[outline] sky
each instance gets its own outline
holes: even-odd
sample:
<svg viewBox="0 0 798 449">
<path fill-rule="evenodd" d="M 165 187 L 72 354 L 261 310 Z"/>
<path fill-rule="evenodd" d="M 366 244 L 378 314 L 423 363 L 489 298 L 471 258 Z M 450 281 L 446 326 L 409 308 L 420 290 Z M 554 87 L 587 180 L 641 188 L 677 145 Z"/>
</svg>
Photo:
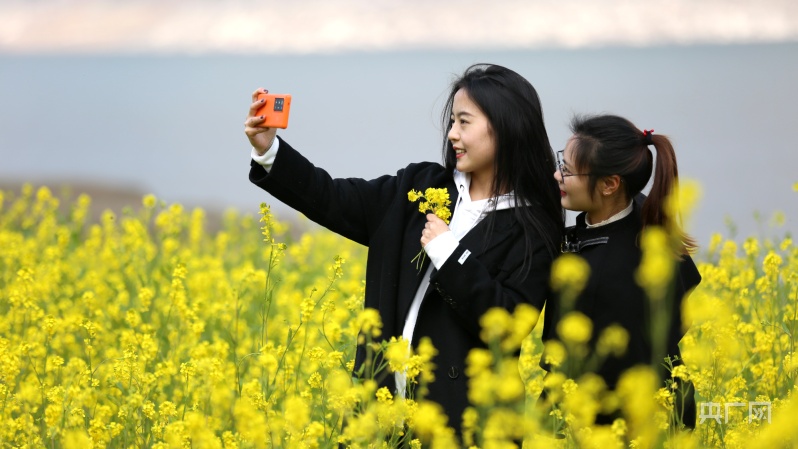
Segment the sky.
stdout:
<svg viewBox="0 0 798 449">
<path fill-rule="evenodd" d="M 798 37 L 798 3 L 793 0 L 586 0 L 435 0 L 295 0 L 291 1 L 213 0 L 185 1 L 167 0 L 4 0 L 0 4 L 0 52 L 19 54 L 42 53 L 87 53 L 204 54 L 209 52 L 243 54 L 299 54 L 353 51 L 386 51 L 390 50 L 580 48 L 613 45 L 635 46 L 751 43 L 795 41 Z"/>
<path fill-rule="evenodd" d="M 798 121 L 798 1 L 630 1 L 626 0 L 496 1 L 487 6 L 485 1 L 259 1 L 162 1 L 0 0 L 0 182 L 89 181 L 142 193 L 154 193 L 167 201 L 218 208 L 235 207 L 254 213 L 260 201 L 279 203 L 247 183 L 249 152 L 241 127 L 252 90 L 260 86 L 294 95 L 290 127 L 280 134 L 334 176 L 376 177 L 420 160 L 438 160 L 441 137 L 438 115 L 450 81 L 472 62 L 495 62 L 517 70 L 539 89 L 552 147 L 561 149 L 569 135 L 567 124 L 572 114 L 610 112 L 626 116 L 639 126 L 673 137 L 682 175 L 701 181 L 703 193 L 692 227 L 700 242 L 706 242 L 711 232 L 724 232 L 728 216 L 740 225 L 742 236 L 762 230 L 752 213 L 760 211 L 765 227 L 776 210 L 786 211 L 786 230 L 798 230 L 798 193 L 792 191 L 798 159 L 790 134 Z"/>
</svg>

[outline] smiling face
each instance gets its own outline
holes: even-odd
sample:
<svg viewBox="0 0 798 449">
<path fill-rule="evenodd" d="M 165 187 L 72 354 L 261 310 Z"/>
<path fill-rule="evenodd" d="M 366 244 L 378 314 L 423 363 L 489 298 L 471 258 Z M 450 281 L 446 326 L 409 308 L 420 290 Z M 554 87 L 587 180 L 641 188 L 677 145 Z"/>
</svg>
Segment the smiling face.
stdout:
<svg viewBox="0 0 798 449">
<path fill-rule="evenodd" d="M 451 127 L 447 136 L 453 146 L 456 157 L 456 169 L 462 172 L 471 174 L 473 182 L 477 182 L 487 185 L 491 185 L 494 178 L 496 147 L 489 120 L 478 106 L 471 99 L 465 90 L 459 89 L 454 96 L 452 110 Z"/>
<path fill-rule="evenodd" d="M 572 155 L 577 141 L 574 137 L 571 137 L 563 151 L 558 153 L 558 170 L 555 170 L 554 177 L 558 182 L 561 193 L 561 204 L 563 208 L 574 211 L 589 211 L 594 210 L 597 206 L 593 196 L 589 190 L 589 176 L 574 168 Z"/>
</svg>

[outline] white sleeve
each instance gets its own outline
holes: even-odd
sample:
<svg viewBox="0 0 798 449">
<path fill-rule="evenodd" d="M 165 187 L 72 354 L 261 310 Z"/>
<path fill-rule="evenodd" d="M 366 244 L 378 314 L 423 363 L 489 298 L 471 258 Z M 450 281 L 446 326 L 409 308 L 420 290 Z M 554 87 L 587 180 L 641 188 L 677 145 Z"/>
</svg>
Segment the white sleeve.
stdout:
<svg viewBox="0 0 798 449">
<path fill-rule="evenodd" d="M 262 166 L 268 172 L 272 166 L 274 162 L 277 152 L 279 148 L 279 139 L 275 136 L 271 146 L 264 154 L 260 155 L 257 152 L 253 147 L 252 149 L 251 156 L 253 160 Z"/>
<path fill-rule="evenodd" d="M 424 248 L 424 250 L 430 258 L 436 269 L 440 269 L 440 268 L 457 248 L 459 244 L 459 242 L 452 231 L 447 231 L 431 240 Z"/>
</svg>

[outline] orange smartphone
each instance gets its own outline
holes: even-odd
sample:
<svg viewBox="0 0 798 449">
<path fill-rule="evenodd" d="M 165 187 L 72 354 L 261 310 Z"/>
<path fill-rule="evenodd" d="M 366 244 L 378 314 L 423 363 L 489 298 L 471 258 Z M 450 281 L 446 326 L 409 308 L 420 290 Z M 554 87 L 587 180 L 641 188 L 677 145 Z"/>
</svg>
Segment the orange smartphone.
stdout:
<svg viewBox="0 0 798 449">
<path fill-rule="evenodd" d="M 256 98 L 265 100 L 264 104 L 256 111 L 256 116 L 265 116 L 265 121 L 259 126 L 287 129 L 291 103 L 291 95 L 285 94 L 260 93 Z"/>
</svg>

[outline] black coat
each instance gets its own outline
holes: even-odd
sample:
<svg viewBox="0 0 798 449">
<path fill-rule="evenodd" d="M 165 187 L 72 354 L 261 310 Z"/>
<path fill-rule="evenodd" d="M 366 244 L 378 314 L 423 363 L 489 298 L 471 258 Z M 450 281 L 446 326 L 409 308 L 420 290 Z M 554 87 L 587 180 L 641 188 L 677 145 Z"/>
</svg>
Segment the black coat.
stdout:
<svg viewBox="0 0 798 449">
<path fill-rule="evenodd" d="M 401 336 L 407 313 L 429 262 L 429 257 L 420 272 L 411 261 L 421 248 L 420 237 L 426 221 L 417 204 L 408 201 L 407 193 L 412 189 L 423 191 L 427 188 L 447 188 L 454 208 L 459 190 L 454 185 L 453 174 L 437 163 L 416 163 L 398 171 L 396 175 L 367 180 L 352 178 L 335 180 L 324 170 L 314 166 L 284 141 L 280 139 L 280 148 L 269 173 L 252 160 L 250 180 L 289 206 L 304 214 L 313 221 L 349 239 L 369 247 L 366 275 L 365 307 L 378 309 L 383 322 L 383 339 Z M 503 307 L 511 311 L 520 303 L 528 303 L 541 310 L 548 293 L 548 278 L 552 259 L 542 238 L 534 238 L 534 251 L 527 263 L 532 265 L 527 276 L 520 276 L 526 254 L 522 227 L 511 209 L 492 212 L 463 237 L 457 248 L 440 269 L 433 272 L 416 323 L 412 344 L 416 347 L 421 337 L 429 337 L 439 352 L 435 359 L 435 382 L 430 385 L 427 398 L 441 404 L 448 415 L 450 424 L 459 432 L 462 412 L 467 405 L 467 379 L 464 373 L 466 356 L 471 349 L 485 347 L 479 336 L 479 318 L 491 307 Z M 356 371 L 364 359 L 364 351 L 358 347 Z M 391 374 L 381 382 L 393 390 L 394 382 Z M 461 264 L 459 260 L 466 249 L 472 253 Z"/>
<path fill-rule="evenodd" d="M 620 220 L 597 228 L 586 229 L 584 212 L 577 217 L 575 226 L 567 228 L 565 235 L 570 244 L 570 252 L 575 252 L 586 260 L 590 268 L 590 276 L 583 291 L 578 295 L 573 309 L 583 313 L 593 321 L 593 338 L 590 343 L 594 346 L 598 336 L 604 328 L 614 323 L 622 325 L 629 334 L 629 343 L 625 354 L 619 358 L 610 356 L 594 371 L 605 380 L 609 388 L 614 389 L 618 379 L 624 370 L 638 364 L 658 364 L 660 378 L 670 377 L 662 365 L 665 354 L 655 355 L 651 337 L 649 300 L 645 292 L 636 282 L 635 273 L 643 256 L 638 242 L 642 227 L 640 202 L 635 201 L 632 213 Z M 693 261 L 688 255 L 678 263 L 671 294 L 665 301 L 670 301 L 670 319 L 666 347 L 667 355 L 681 357 L 678 344 L 684 334 L 681 307 L 685 295 L 700 283 L 701 277 Z M 543 340 L 557 339 L 556 327 L 563 314 L 559 301 L 550 301 L 544 319 Z M 545 369 L 550 368 L 542 361 L 541 366 Z"/>
</svg>

